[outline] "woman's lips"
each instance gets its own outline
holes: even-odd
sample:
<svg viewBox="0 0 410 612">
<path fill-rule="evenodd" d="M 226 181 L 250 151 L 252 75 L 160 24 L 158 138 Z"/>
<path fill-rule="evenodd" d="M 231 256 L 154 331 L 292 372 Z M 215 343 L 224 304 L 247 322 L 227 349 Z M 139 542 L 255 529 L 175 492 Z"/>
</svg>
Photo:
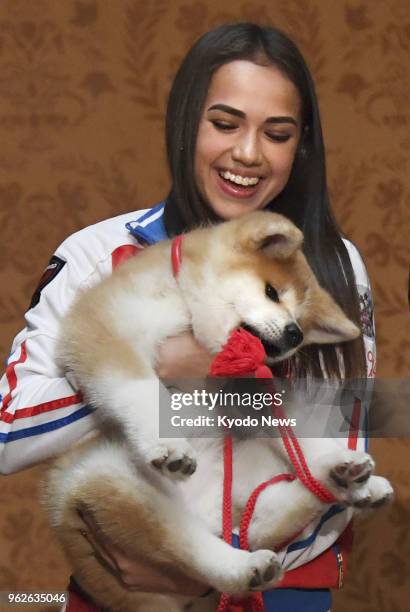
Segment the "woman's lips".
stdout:
<svg viewBox="0 0 410 612">
<path fill-rule="evenodd" d="M 241 199 L 245 199 L 253 197 L 257 192 L 262 182 L 262 178 L 257 185 L 253 186 L 246 186 L 238 185 L 228 180 L 224 179 L 220 176 L 219 171 L 216 171 L 216 180 L 219 188 L 227 195 L 236 198 Z"/>
</svg>

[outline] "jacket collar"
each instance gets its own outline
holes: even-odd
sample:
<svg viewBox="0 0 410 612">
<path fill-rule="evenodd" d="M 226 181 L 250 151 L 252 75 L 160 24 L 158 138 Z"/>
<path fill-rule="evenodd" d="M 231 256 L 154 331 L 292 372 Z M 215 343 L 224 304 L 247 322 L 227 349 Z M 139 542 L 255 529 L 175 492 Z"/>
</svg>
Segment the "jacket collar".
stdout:
<svg viewBox="0 0 410 612">
<path fill-rule="evenodd" d="M 142 241 L 147 244 L 151 245 L 168 238 L 163 222 L 163 215 L 165 206 L 165 202 L 161 202 L 152 208 L 148 210 L 141 216 L 137 220 L 126 223 L 126 228 L 138 241 Z"/>
</svg>

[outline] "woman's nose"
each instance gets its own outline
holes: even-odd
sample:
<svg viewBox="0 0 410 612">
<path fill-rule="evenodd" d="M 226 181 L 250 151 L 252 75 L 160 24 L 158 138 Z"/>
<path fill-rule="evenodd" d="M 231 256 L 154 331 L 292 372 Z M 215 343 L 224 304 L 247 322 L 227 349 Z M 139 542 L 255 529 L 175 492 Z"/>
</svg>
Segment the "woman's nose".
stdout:
<svg viewBox="0 0 410 612">
<path fill-rule="evenodd" d="M 232 156 L 233 160 L 241 163 L 247 166 L 261 165 L 262 161 L 262 154 L 257 136 L 254 133 L 240 136 L 232 149 Z"/>
</svg>

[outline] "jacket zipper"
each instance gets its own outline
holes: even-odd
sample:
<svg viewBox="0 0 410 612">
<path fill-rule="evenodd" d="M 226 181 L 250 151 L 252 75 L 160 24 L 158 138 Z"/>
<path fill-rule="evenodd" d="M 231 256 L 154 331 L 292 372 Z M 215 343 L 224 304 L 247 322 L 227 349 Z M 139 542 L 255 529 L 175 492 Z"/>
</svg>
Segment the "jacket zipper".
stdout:
<svg viewBox="0 0 410 612">
<path fill-rule="evenodd" d="M 343 556 L 341 551 L 338 545 L 333 545 L 332 548 L 335 555 L 337 564 L 338 572 L 338 579 L 337 588 L 340 589 L 342 588 L 344 579 Z"/>
</svg>

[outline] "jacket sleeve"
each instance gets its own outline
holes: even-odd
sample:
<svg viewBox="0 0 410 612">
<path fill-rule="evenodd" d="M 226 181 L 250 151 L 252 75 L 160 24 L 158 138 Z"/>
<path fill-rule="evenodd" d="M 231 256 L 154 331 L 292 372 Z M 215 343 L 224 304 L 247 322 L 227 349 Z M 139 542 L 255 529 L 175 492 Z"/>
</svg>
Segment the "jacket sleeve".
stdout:
<svg viewBox="0 0 410 612">
<path fill-rule="evenodd" d="M 0 473 L 7 474 L 26 468 L 68 448 L 96 427 L 96 421 L 91 409 L 82 402 L 81 393 L 60 373 L 55 360 L 55 347 L 60 321 L 73 299 L 77 291 L 88 284 L 93 276 L 92 264 L 88 253 L 81 252 L 75 240 L 70 242 L 70 237 L 54 255 L 40 281 L 39 287 L 33 298 L 31 306 L 25 315 L 26 326 L 15 338 L 5 372 L 0 382 L 1 401 L 0 406 Z M 107 267 L 111 263 L 108 257 Z"/>
</svg>

